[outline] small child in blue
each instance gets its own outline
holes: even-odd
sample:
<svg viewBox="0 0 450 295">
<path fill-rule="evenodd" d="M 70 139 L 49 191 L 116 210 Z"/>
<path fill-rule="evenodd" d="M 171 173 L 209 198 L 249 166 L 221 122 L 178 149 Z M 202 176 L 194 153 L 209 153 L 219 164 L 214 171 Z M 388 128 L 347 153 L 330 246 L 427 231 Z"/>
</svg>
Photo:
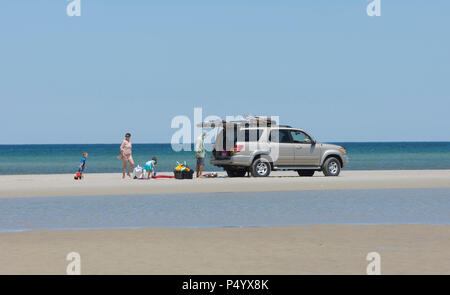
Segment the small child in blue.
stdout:
<svg viewBox="0 0 450 295">
<path fill-rule="evenodd" d="M 156 157 L 153 157 L 151 161 L 146 162 L 143 168 L 147 171 L 148 175 L 148 179 L 150 179 L 152 175 L 156 175 L 156 171 L 157 159 Z"/>
<path fill-rule="evenodd" d="M 81 158 L 80 165 L 78 171 L 80 178 L 81 178 L 84 171 L 86 167 L 86 160 L 88 156 L 88 154 L 89 153 L 85 152 L 83 154 L 82 160 Z"/>
</svg>

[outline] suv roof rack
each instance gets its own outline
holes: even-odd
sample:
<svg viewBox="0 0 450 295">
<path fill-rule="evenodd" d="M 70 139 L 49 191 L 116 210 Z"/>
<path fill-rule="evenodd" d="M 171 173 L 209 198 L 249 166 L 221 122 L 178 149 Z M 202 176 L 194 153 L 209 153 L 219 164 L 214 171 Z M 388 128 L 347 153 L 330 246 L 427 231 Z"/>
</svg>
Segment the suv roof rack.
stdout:
<svg viewBox="0 0 450 295">
<path fill-rule="evenodd" d="M 267 126 L 276 125 L 276 121 L 272 120 L 268 117 L 256 116 L 248 116 L 243 120 L 235 120 L 227 122 L 228 121 L 220 120 L 212 120 L 204 122 L 197 124 L 197 127 L 214 128 L 218 127 L 222 127 L 226 125 L 230 125 L 234 126 L 243 125 L 247 127 L 250 126 L 255 126 L 263 125 Z"/>
<path fill-rule="evenodd" d="M 281 127 L 292 128 L 292 126 L 288 125 L 277 125 L 275 126 Z"/>
</svg>

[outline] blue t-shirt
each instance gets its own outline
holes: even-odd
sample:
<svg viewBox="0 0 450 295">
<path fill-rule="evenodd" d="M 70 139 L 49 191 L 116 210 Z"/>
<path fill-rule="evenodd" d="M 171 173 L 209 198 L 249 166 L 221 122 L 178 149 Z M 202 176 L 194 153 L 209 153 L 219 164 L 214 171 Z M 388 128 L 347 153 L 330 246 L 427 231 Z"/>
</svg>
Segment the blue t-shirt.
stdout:
<svg viewBox="0 0 450 295">
<path fill-rule="evenodd" d="M 82 157 L 81 162 L 81 170 L 83 171 L 85 167 L 86 162 L 86 158 L 84 157 Z"/>
</svg>

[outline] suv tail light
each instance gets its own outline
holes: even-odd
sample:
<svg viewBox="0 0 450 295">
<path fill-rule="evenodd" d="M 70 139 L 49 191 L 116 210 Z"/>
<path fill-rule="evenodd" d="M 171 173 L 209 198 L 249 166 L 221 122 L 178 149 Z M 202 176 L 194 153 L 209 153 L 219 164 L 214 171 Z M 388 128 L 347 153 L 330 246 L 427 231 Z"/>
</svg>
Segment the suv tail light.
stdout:
<svg viewBox="0 0 450 295">
<path fill-rule="evenodd" d="M 243 151 L 244 146 L 242 145 L 235 145 L 234 148 L 234 153 L 237 153 L 241 151 L 242 149 Z"/>
</svg>

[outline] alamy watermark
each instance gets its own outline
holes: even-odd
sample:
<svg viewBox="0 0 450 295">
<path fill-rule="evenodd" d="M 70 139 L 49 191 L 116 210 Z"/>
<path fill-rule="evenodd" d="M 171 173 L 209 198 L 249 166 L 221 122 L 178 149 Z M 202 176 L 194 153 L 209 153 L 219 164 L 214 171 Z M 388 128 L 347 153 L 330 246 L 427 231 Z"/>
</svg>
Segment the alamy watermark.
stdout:
<svg viewBox="0 0 450 295">
<path fill-rule="evenodd" d="M 269 136 L 272 136 L 272 141 L 278 141 L 279 137 L 279 128 L 266 128 L 279 124 L 280 120 L 279 116 L 255 116 L 227 115 L 223 120 L 220 116 L 214 115 L 210 115 L 203 118 L 203 112 L 202 108 L 194 108 L 194 113 L 193 120 L 186 115 L 180 115 L 173 117 L 171 124 L 171 128 L 176 129 L 171 138 L 171 144 L 172 150 L 176 152 L 185 151 L 192 151 L 193 144 L 201 137 L 206 151 L 218 153 L 227 156 L 247 151 L 262 150 L 266 151 L 268 156 L 274 160 L 278 159 L 279 153 L 279 144 L 270 144 Z M 265 133 L 264 139 L 260 140 L 261 135 Z M 269 133 L 263 131 L 269 129 Z"/>
<path fill-rule="evenodd" d="M 366 268 L 366 275 L 381 275 L 381 255 L 377 252 L 371 252 L 367 254 L 366 259 L 369 263 Z M 66 255 L 66 260 L 70 262 L 67 266 L 66 271 L 67 275 L 81 275 L 81 255 L 77 252 L 71 252 Z"/>
<path fill-rule="evenodd" d="M 81 16 L 81 0 L 71 0 L 70 4 L 69 2 L 66 8 L 66 12 L 69 17 L 77 16 Z"/>
<path fill-rule="evenodd" d="M 366 10 L 367 15 L 371 17 L 377 16 L 381 16 L 381 0 L 374 0 L 368 4 Z"/>
<path fill-rule="evenodd" d="M 381 257 L 379 253 L 377 252 L 371 252 L 367 254 L 366 259 L 366 260 L 370 262 L 367 266 L 366 271 L 367 275 L 380 275 L 381 273 Z"/>
<path fill-rule="evenodd" d="M 66 260 L 70 262 L 67 266 L 66 271 L 67 275 L 80 275 L 81 273 L 81 257 L 79 253 L 75 252 L 71 252 L 67 254 L 66 259 Z"/>
<path fill-rule="evenodd" d="M 81 16 L 81 0 L 67 0 L 70 1 L 66 7 L 66 12 L 69 17 L 77 16 Z M 371 17 L 377 16 L 381 16 L 381 0 L 371 0 L 371 2 L 367 5 L 366 10 L 367 15 Z"/>
<path fill-rule="evenodd" d="M 171 144 L 172 150 L 176 152 L 185 151 L 192 151 L 192 144 L 205 132 L 204 140 L 205 150 L 211 152 L 214 148 L 218 152 L 236 152 L 237 148 L 241 152 L 246 150 L 265 149 L 270 150 L 271 158 L 278 159 L 278 144 L 271 145 L 266 141 L 260 142 L 259 138 L 264 128 L 279 124 L 280 120 L 280 116 L 254 116 L 228 115 L 223 118 L 216 115 L 209 115 L 203 118 L 203 108 L 194 108 L 194 112 L 193 121 L 188 115 L 176 115 L 171 121 L 171 128 L 175 130 L 171 138 Z M 278 140 L 278 129 L 276 128 L 270 131 L 270 135 Z M 246 126 L 252 128 L 241 131 L 241 127 Z M 236 143 L 246 143 L 238 146 L 237 147 Z"/>
</svg>

